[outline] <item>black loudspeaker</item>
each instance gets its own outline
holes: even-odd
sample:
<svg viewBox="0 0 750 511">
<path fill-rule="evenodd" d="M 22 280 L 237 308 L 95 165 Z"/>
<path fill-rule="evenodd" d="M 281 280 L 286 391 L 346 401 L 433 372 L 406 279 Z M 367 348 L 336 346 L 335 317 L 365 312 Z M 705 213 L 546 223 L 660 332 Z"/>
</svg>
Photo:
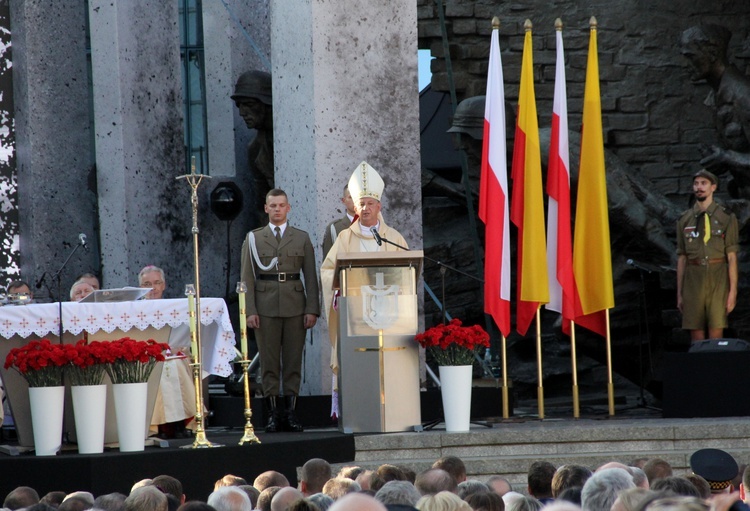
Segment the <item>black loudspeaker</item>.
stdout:
<svg viewBox="0 0 750 511">
<path fill-rule="evenodd" d="M 744 340 L 735 338 L 721 338 L 719 339 L 709 339 L 692 343 L 688 351 L 690 353 L 713 352 L 729 352 L 750 351 L 750 343 Z"/>
<path fill-rule="evenodd" d="M 747 397 L 747 392 L 750 387 L 750 353 L 745 346 L 742 351 L 729 351 L 723 344 L 715 343 L 720 346 L 718 351 L 703 351 L 687 353 L 665 353 L 664 359 L 662 408 L 664 417 L 669 418 L 750 416 L 750 401 Z M 717 341 L 727 341 L 725 338 Z"/>
</svg>

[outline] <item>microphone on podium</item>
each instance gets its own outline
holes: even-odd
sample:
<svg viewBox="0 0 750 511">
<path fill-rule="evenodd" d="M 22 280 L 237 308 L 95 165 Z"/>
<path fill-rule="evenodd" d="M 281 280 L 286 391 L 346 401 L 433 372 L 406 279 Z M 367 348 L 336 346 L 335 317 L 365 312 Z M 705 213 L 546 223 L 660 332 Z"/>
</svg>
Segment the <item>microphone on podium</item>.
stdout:
<svg viewBox="0 0 750 511">
<path fill-rule="evenodd" d="M 372 233 L 375 240 L 379 246 L 382 246 L 382 239 L 378 232 L 376 227 L 374 226 L 370 228 L 371 233 Z"/>
</svg>

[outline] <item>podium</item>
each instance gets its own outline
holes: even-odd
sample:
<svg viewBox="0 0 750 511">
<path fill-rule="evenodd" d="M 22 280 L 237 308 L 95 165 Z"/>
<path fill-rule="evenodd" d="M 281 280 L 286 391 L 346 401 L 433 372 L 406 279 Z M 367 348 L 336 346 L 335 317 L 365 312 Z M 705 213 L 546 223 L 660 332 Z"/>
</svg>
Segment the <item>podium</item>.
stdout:
<svg viewBox="0 0 750 511">
<path fill-rule="evenodd" d="M 400 251 L 402 252 L 346 253 L 338 257 L 334 274 L 334 287 L 340 289 L 337 355 L 338 359 L 339 411 L 339 428 L 343 433 L 392 432 L 412 430 L 421 424 L 419 366 L 419 348 L 414 338 L 418 328 L 417 279 L 421 272 L 423 251 Z"/>
</svg>

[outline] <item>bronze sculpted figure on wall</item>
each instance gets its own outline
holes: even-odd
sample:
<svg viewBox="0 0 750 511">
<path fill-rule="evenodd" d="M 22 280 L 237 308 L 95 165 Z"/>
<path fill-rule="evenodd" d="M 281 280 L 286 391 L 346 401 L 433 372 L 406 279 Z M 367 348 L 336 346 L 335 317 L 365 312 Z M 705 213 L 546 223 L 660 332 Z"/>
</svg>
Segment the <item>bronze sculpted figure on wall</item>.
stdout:
<svg viewBox="0 0 750 511">
<path fill-rule="evenodd" d="M 681 38 L 681 53 L 689 62 L 693 71 L 691 77 L 693 81 L 706 81 L 713 89 L 705 103 L 715 108 L 715 119 L 720 145 L 702 146 L 701 151 L 703 157 L 700 163 L 706 168 L 718 173 L 729 171 L 733 177 L 728 189 L 733 197 L 750 198 L 750 79 L 728 62 L 727 49 L 732 33 L 725 27 L 712 24 L 702 24 L 685 30 Z"/>
<path fill-rule="evenodd" d="M 250 169 L 255 181 L 257 197 L 265 197 L 266 192 L 274 187 L 273 121 L 272 108 L 272 83 L 270 74 L 259 70 L 252 70 L 241 74 L 236 83 L 234 93 L 231 97 L 239 111 L 248 128 L 256 130 L 256 136 L 248 146 L 248 158 Z"/>
</svg>

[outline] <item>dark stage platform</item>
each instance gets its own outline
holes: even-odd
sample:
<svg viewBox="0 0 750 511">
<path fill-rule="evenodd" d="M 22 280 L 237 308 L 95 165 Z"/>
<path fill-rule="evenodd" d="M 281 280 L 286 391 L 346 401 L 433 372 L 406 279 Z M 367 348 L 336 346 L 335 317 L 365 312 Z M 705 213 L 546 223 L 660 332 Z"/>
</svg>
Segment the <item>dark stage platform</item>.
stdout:
<svg viewBox="0 0 750 511">
<path fill-rule="evenodd" d="M 14 456 L 0 455 L 0 496 L 4 496 L 18 485 L 27 485 L 34 488 L 42 495 L 49 491 L 60 490 L 67 492 L 86 490 L 98 495 L 114 492 L 128 494 L 134 482 L 161 474 L 173 475 L 183 483 L 188 499 L 205 500 L 213 489 L 215 481 L 228 473 L 253 478 L 265 470 L 276 470 L 284 474 L 296 485 L 296 468 L 312 457 L 321 457 L 334 464 L 354 460 L 354 437 L 340 433 L 332 429 L 307 431 L 303 433 L 285 433 L 267 434 L 255 431 L 262 443 L 242 446 L 237 445 L 243 433 L 242 429 L 230 430 L 208 428 L 207 437 L 211 442 L 225 444 L 220 448 L 183 449 L 178 446 L 192 444 L 192 439 L 170 440 L 168 448 L 148 447 L 142 453 L 120 453 L 116 448 L 97 455 L 79 455 L 72 444 L 55 457 L 37 457 L 32 454 Z"/>
</svg>

